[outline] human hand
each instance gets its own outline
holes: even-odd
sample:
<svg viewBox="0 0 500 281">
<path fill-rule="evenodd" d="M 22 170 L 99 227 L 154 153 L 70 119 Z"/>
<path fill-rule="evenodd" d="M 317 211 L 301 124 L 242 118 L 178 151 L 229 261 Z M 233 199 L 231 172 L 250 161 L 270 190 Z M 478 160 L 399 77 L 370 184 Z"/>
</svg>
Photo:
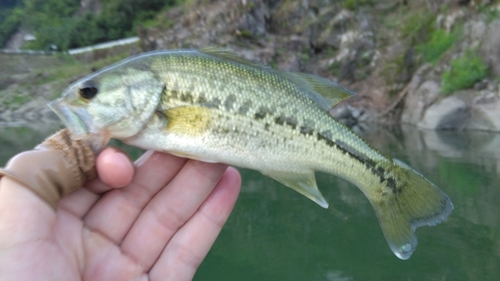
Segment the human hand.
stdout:
<svg viewBox="0 0 500 281">
<path fill-rule="evenodd" d="M 236 170 L 223 164 L 212 164 L 189 160 L 158 152 L 147 152 L 133 165 L 127 156 L 116 149 L 107 148 L 98 157 L 96 163 L 99 178 L 86 183 L 84 188 L 80 188 L 62 199 L 56 212 L 31 191 L 7 176 L 0 179 L 0 280 L 190 280 L 211 247 L 228 217 L 238 196 L 241 179 Z"/>
</svg>

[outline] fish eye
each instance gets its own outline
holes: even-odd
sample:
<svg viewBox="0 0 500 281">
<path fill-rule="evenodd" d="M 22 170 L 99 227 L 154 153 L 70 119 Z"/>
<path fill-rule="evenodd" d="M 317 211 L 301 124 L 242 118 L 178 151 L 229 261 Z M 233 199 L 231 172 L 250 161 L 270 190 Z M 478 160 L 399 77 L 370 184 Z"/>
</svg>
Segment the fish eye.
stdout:
<svg viewBox="0 0 500 281">
<path fill-rule="evenodd" d="M 94 82 L 89 80 L 90 81 L 85 81 L 81 86 L 79 90 L 79 93 L 82 98 L 89 100 L 93 98 L 97 95 L 98 91 L 98 89 Z"/>
</svg>

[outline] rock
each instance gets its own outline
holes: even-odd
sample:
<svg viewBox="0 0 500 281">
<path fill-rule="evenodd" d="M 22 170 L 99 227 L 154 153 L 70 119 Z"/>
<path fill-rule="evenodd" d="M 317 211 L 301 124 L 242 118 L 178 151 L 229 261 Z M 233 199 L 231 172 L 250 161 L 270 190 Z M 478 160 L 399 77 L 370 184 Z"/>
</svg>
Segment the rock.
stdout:
<svg viewBox="0 0 500 281">
<path fill-rule="evenodd" d="M 500 76 L 500 33 L 497 31 L 500 30 L 500 19 L 498 19 L 489 24 L 486 34 L 483 39 L 484 39 L 479 49 L 481 56 L 485 59 L 488 64 L 493 75 Z"/>
<path fill-rule="evenodd" d="M 294 55 L 291 55 L 281 59 L 278 63 L 278 68 L 284 70 L 288 71 L 292 71 L 299 72 L 300 70 L 300 63 L 298 58 Z"/>
<path fill-rule="evenodd" d="M 377 113 L 367 108 L 361 106 L 354 107 L 347 103 L 342 103 L 334 107 L 330 112 L 333 117 L 348 127 L 355 130 L 358 126 L 360 131 L 364 131 L 363 127 L 370 124 L 377 123 L 378 118 Z"/>
<path fill-rule="evenodd" d="M 346 103 L 343 103 L 343 104 L 335 106 L 330 112 L 336 119 L 345 125 L 349 127 L 351 127 L 357 124 L 358 123 L 358 119 L 363 113 L 362 109 L 355 108 L 350 105 Z"/>
<path fill-rule="evenodd" d="M 250 11 L 251 12 L 246 13 L 240 18 L 238 27 L 239 31 L 244 33 L 243 35 L 247 37 L 257 37 L 262 36 L 266 34 L 266 19 L 269 18 L 269 9 L 264 3 L 258 2 L 254 6 Z"/>
<path fill-rule="evenodd" d="M 463 31 L 464 40 L 464 44 L 466 44 L 467 48 L 477 48 L 484 39 L 484 37 L 487 31 L 487 24 L 482 20 L 470 20 L 464 24 Z"/>
<path fill-rule="evenodd" d="M 467 124 L 466 129 L 471 130 L 478 130 L 495 131 L 500 132 L 500 100 L 499 96 L 492 92 L 488 92 L 475 98 L 471 107 L 471 118 Z"/>
<path fill-rule="evenodd" d="M 423 83 L 414 91 L 410 91 L 405 101 L 405 104 L 402 115 L 401 120 L 402 123 L 407 123 L 415 125 L 419 123 L 424 115 L 425 111 L 439 96 L 440 87 L 438 83 L 432 80 L 428 80 Z"/>
<path fill-rule="evenodd" d="M 433 130 L 455 130 L 464 128 L 470 114 L 467 104 L 461 99 L 455 96 L 450 96 L 434 104 L 427 109 L 422 119 L 418 124 L 418 128 Z"/>
<path fill-rule="evenodd" d="M 465 12 L 461 9 L 458 9 L 453 11 L 446 15 L 440 15 L 438 16 L 436 21 L 438 26 L 445 29 L 447 33 L 450 33 L 454 25 L 465 16 Z"/>
</svg>

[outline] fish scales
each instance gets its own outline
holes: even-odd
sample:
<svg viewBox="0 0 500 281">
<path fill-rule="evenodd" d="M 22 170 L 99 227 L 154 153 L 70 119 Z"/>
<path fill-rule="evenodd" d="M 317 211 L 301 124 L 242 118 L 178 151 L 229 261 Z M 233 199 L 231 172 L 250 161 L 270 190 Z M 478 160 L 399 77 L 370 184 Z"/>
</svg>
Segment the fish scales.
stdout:
<svg viewBox="0 0 500 281">
<path fill-rule="evenodd" d="M 334 142 L 339 140 L 344 144 L 349 145 L 349 149 L 354 152 L 354 147 L 360 147 L 362 151 L 355 151 L 360 155 L 369 155 L 375 161 L 387 160 L 353 133 L 316 106 L 313 101 L 301 94 L 302 90 L 285 79 L 277 75 L 270 74 L 263 70 L 250 69 L 222 61 L 212 61 L 208 63 L 202 63 L 205 58 L 187 57 L 172 57 L 169 63 L 158 63 L 159 66 L 155 67 L 159 77 L 168 77 L 168 81 L 164 80 L 166 84 L 166 97 L 162 109 L 164 110 L 178 106 L 196 104 L 202 106 L 212 107 L 216 105 L 219 110 L 242 115 L 250 119 L 238 119 L 238 122 L 264 123 L 263 129 L 273 124 L 281 128 L 292 129 L 287 138 L 300 138 L 302 134 L 293 134 L 302 131 L 304 136 L 311 134 L 318 135 L 321 131 L 323 136 L 328 135 L 328 139 Z M 252 77 L 259 82 L 259 87 L 251 88 L 252 82 L 248 77 Z M 224 123 L 231 127 L 239 127 L 239 123 L 234 124 Z M 194 65 L 199 68 L 194 69 L 186 66 Z M 311 110 L 305 111 L 299 109 L 305 107 Z M 232 100 L 230 108 L 226 101 Z M 196 81 L 193 83 L 185 83 L 185 81 Z M 281 133 L 277 130 L 275 136 Z M 183 97 L 189 96 L 188 101 Z M 236 92 L 242 94 L 237 97 Z M 269 93 L 274 93 L 270 98 Z M 169 67 L 161 67 L 166 64 Z"/>
<path fill-rule="evenodd" d="M 95 134 L 119 138 L 128 144 L 209 162 L 219 162 L 257 170 L 295 190 L 324 207 L 328 206 L 316 185 L 314 171 L 321 171 L 339 176 L 358 186 L 371 202 L 392 251 L 401 259 L 409 258 L 418 244 L 413 231 L 419 226 L 435 224 L 446 218 L 453 208 L 450 199 L 435 186 L 402 162 L 384 156 L 331 116 L 328 111 L 328 104 L 332 105 L 350 95 L 346 89 L 328 80 L 305 74 L 278 71 L 219 50 L 182 50 L 157 52 L 141 55 L 102 70 L 71 85 L 63 94 L 62 98 L 51 105 L 75 135 L 85 136 Z"/>
</svg>

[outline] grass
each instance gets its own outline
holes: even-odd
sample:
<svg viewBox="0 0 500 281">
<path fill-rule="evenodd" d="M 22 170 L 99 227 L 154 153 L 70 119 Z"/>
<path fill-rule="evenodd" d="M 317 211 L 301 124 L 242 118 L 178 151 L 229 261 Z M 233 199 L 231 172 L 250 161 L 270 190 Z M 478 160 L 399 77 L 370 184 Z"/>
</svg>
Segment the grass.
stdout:
<svg viewBox="0 0 500 281">
<path fill-rule="evenodd" d="M 340 70 L 341 64 L 339 61 L 335 61 L 329 66 L 329 70 L 330 74 L 336 77 L 340 76 L 341 72 Z"/>
<path fill-rule="evenodd" d="M 456 91 L 472 87 L 475 83 L 485 78 L 488 74 L 488 67 L 481 57 L 477 55 L 477 50 L 467 50 L 462 56 L 451 61 L 451 69 L 442 74 L 442 84 L 441 93 L 448 95 Z"/>
<path fill-rule="evenodd" d="M 485 15 L 488 23 L 490 23 L 495 20 L 498 19 L 499 13 L 498 9 L 497 8 L 493 6 L 485 5 L 486 6 L 481 6 L 479 9 L 480 12 Z"/>
<path fill-rule="evenodd" d="M 360 7 L 358 6 L 369 5 L 373 5 L 377 2 L 373 0 L 345 0 L 343 4 L 344 4 L 344 8 L 354 11 L 358 9 Z"/>
<path fill-rule="evenodd" d="M 104 59 L 93 62 L 89 65 L 91 71 L 92 70 L 97 70 L 115 63 L 129 57 L 129 55 L 128 51 L 124 51 L 126 52 L 122 52 L 115 55 L 104 58 Z"/>
<path fill-rule="evenodd" d="M 398 9 L 384 17 L 383 23 L 391 32 L 388 37 L 394 37 L 395 32 L 399 33 L 399 38 L 404 39 L 410 39 L 411 43 L 425 41 L 428 35 L 433 31 L 436 18 L 436 14 L 429 11 L 424 7 L 422 9 L 410 11 L 405 7 L 398 5 Z"/>
<path fill-rule="evenodd" d="M 82 76 L 90 73 L 107 66 L 119 61 L 129 56 L 128 50 L 114 55 L 106 57 L 106 58 L 94 61 L 90 63 L 84 63 L 78 60 L 72 56 L 63 54 L 58 56 L 58 59 L 63 62 L 58 66 L 53 68 L 53 70 L 47 78 L 47 79 L 52 80 L 63 80 L 71 78 L 75 76 L 81 75 Z"/>
<path fill-rule="evenodd" d="M 4 97 L 1 101 L 3 107 L 8 108 L 13 110 L 18 109 L 21 105 L 26 103 L 32 99 L 29 95 L 21 93 L 18 92 L 16 95 L 8 95 L 5 93 L 1 93 L 4 91 L 0 91 L 0 96 L 4 96 Z"/>
<path fill-rule="evenodd" d="M 424 58 L 423 54 L 417 56 L 413 53 L 420 53 L 416 49 L 419 44 L 427 51 L 424 47 L 428 47 L 427 43 L 431 41 L 434 43 L 430 38 L 435 31 L 436 14 L 429 11 L 425 6 L 415 10 L 410 10 L 404 5 L 399 5 L 395 11 L 384 18 L 383 23 L 387 30 L 385 34 L 381 35 L 386 44 L 393 44 L 393 42 L 402 42 L 404 49 L 397 53 L 392 54 L 388 61 L 382 66 L 381 73 L 385 80 L 389 84 L 409 82 L 399 75 L 404 71 L 408 71 L 410 77 Z M 398 90 L 390 90 L 389 95 L 393 94 Z"/>
<path fill-rule="evenodd" d="M 301 60 L 306 62 L 310 60 L 310 57 L 308 53 L 301 53 L 300 58 L 301 56 Z"/>
<path fill-rule="evenodd" d="M 435 64 L 446 51 L 452 47 L 455 42 L 460 38 L 461 30 L 456 29 L 448 34 L 445 30 L 439 29 L 435 29 L 432 33 L 429 40 L 425 43 L 417 46 L 416 50 L 423 55 L 424 59 L 428 62 Z"/>
<path fill-rule="evenodd" d="M 38 89 L 43 85 L 47 85 L 50 94 L 47 98 L 55 98 L 59 96 L 62 90 L 75 80 L 91 73 L 99 69 L 112 64 L 129 56 L 128 50 L 113 56 L 100 60 L 89 63 L 83 63 L 70 55 L 64 54 L 60 54 L 53 56 L 33 56 L 24 58 L 21 56 L 2 56 L 2 63 L 8 66 L 12 65 L 25 64 L 18 69 L 9 67 L 10 71 L 0 72 L 0 78 L 14 76 L 17 74 L 24 74 L 25 79 L 19 80 L 12 78 L 5 80 L 9 83 L 0 92 L 0 107 L 13 109 L 17 109 L 38 95 Z M 27 67 L 30 69 L 29 73 L 25 73 Z M 11 84 L 16 84 L 12 87 L 6 87 Z M 24 81 L 30 81 L 26 84 Z"/>
</svg>

